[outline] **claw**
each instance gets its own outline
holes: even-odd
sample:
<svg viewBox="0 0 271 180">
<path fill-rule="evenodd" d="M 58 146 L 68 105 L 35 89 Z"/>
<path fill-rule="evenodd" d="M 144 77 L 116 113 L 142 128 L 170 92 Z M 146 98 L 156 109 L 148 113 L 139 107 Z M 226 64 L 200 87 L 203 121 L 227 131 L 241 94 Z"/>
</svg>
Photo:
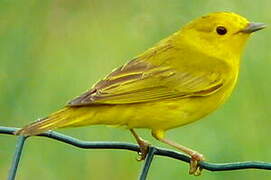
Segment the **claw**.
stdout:
<svg viewBox="0 0 271 180">
<path fill-rule="evenodd" d="M 148 153 L 150 144 L 146 141 L 142 139 L 141 140 L 139 143 L 140 148 L 140 152 L 138 152 L 139 156 L 137 159 L 137 161 L 140 161 L 145 160 L 146 157 Z"/>
<path fill-rule="evenodd" d="M 198 164 L 199 164 L 199 161 L 195 160 L 191 160 L 190 165 L 189 174 L 197 176 L 201 175 L 202 169 Z"/>
<path fill-rule="evenodd" d="M 199 162 L 204 160 L 204 158 L 202 154 L 195 152 L 194 152 L 191 157 L 190 165 L 189 174 L 193 174 L 193 175 L 197 176 L 201 175 L 202 169 L 199 165 Z"/>
</svg>

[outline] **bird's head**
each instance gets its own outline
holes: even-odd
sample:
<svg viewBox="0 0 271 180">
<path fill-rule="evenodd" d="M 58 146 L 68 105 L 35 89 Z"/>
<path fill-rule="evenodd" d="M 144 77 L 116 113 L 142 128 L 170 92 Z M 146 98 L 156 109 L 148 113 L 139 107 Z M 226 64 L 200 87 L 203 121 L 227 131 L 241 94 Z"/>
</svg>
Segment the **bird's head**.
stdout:
<svg viewBox="0 0 271 180">
<path fill-rule="evenodd" d="M 211 56 L 213 56 L 229 58 L 233 56 L 240 57 L 244 46 L 249 36 L 254 32 L 262 29 L 266 27 L 266 25 L 262 23 L 256 23 L 250 22 L 245 18 L 237 14 L 229 12 L 215 12 L 199 18 L 189 23 L 183 27 L 180 34 L 184 37 L 186 41 L 187 41 L 200 50 L 207 51 L 205 52 Z"/>
</svg>

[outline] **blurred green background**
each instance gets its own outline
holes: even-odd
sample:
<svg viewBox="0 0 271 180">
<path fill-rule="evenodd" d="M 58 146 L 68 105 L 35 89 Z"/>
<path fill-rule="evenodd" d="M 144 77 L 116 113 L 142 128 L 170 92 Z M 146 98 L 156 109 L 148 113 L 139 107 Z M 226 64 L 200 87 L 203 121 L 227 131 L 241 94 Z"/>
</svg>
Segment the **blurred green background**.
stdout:
<svg viewBox="0 0 271 180">
<path fill-rule="evenodd" d="M 103 0 L 54 0 L 43 1 L 27 0 L 0 0 L 0 126 L 7 126 L 20 127 L 38 118 L 43 117 L 60 108 L 70 99 L 88 89 L 94 83 L 112 70 L 125 62 L 163 38 L 178 30 L 184 23 L 209 12 L 216 11 L 231 11 L 239 13 L 251 20 L 271 24 L 271 0 L 229 0 L 225 1 L 209 0 L 195 0 L 191 1 L 181 0 L 158 1 L 152 0 L 109 1 Z M 229 101 L 221 108 L 210 116 L 201 121 L 168 132 L 168 137 L 176 141 L 193 148 L 204 154 L 209 162 L 224 162 L 254 160 L 258 160 L 271 162 L 270 128 L 271 106 L 271 30 L 269 28 L 254 35 L 247 46 L 243 59 L 239 81 L 238 85 Z M 18 173 L 18 180 L 68 180 L 81 179 L 117 180 L 136 179 L 143 163 L 136 161 L 136 153 L 118 150 L 84 150 L 51 140 L 37 137 L 33 137 L 27 141 L 23 156 Z M 167 158 L 156 157 L 152 165 L 148 178 L 149 180 L 166 179 L 181 179 L 236 180 L 243 179 L 252 180 L 256 179 L 267 180 L 271 179 L 271 171 L 255 170 L 248 170 L 225 172 L 212 172 L 204 171 L 202 176 L 198 177 L 188 176 L 188 164 Z M 61 132 L 89 141 L 116 141 L 135 142 L 127 130 L 100 126 L 61 130 Z M 0 179 L 6 179 L 12 156 L 15 148 L 16 138 L 12 136 L 0 135 Z M 153 139 L 148 130 L 139 130 L 140 134 L 155 145 L 167 147 Z"/>
</svg>

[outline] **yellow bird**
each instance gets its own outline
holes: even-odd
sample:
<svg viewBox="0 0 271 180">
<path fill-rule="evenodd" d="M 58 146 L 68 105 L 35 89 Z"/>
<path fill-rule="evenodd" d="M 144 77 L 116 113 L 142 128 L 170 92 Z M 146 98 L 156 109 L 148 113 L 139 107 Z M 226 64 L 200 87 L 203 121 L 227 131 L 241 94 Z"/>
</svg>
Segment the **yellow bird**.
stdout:
<svg viewBox="0 0 271 180">
<path fill-rule="evenodd" d="M 136 134 L 133 128 L 147 128 L 151 130 L 153 136 L 160 141 L 172 146 L 191 156 L 190 170 L 190 174 L 199 175 L 201 171 L 198 162 L 204 160 L 203 156 L 199 153 L 191 149 L 165 138 L 165 132 L 170 129 L 178 127 L 198 120 L 209 114 L 219 107 L 230 95 L 236 83 L 239 71 L 240 59 L 245 44 L 251 33 L 259 30 L 265 28 L 265 24 L 261 23 L 253 23 L 241 16 L 237 14 L 229 12 L 215 12 L 199 18 L 189 23 L 172 35 L 156 44 L 154 47 L 147 50 L 130 61 L 112 72 L 102 80 L 97 83 L 88 91 L 77 97 L 71 101 L 62 109 L 17 131 L 15 134 L 29 136 L 36 135 L 48 130 L 66 127 L 73 127 L 93 125 L 105 125 L 124 126 L 131 131 L 141 149 L 141 159 L 145 158 L 149 144 Z"/>
</svg>

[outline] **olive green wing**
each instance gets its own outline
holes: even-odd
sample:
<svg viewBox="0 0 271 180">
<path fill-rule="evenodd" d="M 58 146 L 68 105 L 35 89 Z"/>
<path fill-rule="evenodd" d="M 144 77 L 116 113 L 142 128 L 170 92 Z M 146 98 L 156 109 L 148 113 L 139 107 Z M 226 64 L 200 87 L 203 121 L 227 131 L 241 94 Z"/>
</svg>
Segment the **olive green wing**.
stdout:
<svg viewBox="0 0 271 180">
<path fill-rule="evenodd" d="M 104 79 L 99 82 L 89 91 L 76 98 L 69 102 L 68 106 L 79 106 L 99 104 L 126 104 L 147 102 L 173 98 L 181 98 L 193 96 L 207 96 L 219 90 L 225 84 L 226 71 L 220 71 L 221 68 L 227 69 L 225 67 L 211 68 L 200 67 L 186 66 L 176 69 L 166 65 L 154 65 L 149 62 L 143 61 L 139 59 L 136 59 L 131 61 L 127 64 L 115 70 Z M 213 66 L 217 66 L 215 62 Z"/>
</svg>

